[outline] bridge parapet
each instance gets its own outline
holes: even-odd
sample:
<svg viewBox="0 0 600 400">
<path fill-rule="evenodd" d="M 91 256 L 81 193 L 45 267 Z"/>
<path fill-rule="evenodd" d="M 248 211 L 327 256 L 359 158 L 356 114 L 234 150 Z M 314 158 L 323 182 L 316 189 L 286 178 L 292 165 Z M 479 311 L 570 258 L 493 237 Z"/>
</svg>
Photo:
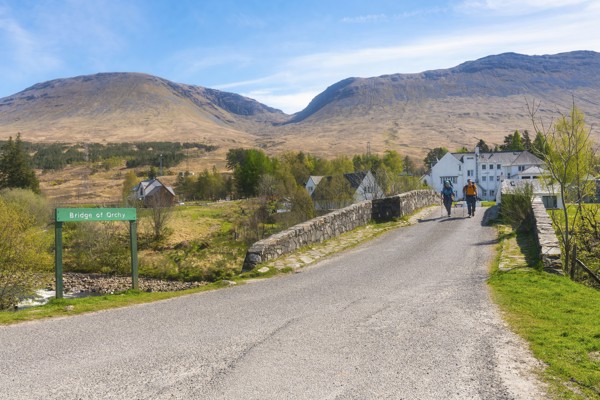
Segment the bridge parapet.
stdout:
<svg viewBox="0 0 600 400">
<path fill-rule="evenodd" d="M 562 274 L 561 248 L 550 218 L 547 212 L 541 197 L 535 196 L 532 202 L 532 206 L 536 231 L 536 237 L 539 245 L 541 257 L 544 265 L 544 269 L 551 272 Z"/>
<path fill-rule="evenodd" d="M 357 203 L 296 225 L 276 234 L 255 243 L 248 249 L 243 266 L 243 271 L 249 271 L 259 264 L 296 250 L 310 244 L 322 242 L 359 227 L 367 224 L 372 220 L 379 222 L 392 220 L 412 213 L 420 208 L 439 203 L 439 195 L 433 190 L 418 190 L 387 198 Z M 376 206 L 378 215 L 376 217 L 373 210 Z"/>
</svg>

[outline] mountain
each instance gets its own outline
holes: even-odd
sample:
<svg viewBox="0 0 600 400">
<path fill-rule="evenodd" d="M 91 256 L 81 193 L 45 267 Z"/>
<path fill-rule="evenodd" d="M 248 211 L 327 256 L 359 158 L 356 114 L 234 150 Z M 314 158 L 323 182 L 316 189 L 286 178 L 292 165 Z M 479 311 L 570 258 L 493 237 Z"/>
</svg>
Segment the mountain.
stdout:
<svg viewBox="0 0 600 400">
<path fill-rule="evenodd" d="M 271 154 L 289 150 L 302 150 L 324 156 L 363 153 L 369 145 L 373 153 L 393 149 L 420 160 L 431 147 L 445 146 L 453 150 L 463 146 L 472 147 L 479 138 L 490 144 L 500 144 L 505 136 L 517 130 L 533 130 L 527 106 L 534 101 L 542 103 L 538 115 L 548 120 L 557 117 L 556 111 L 567 112 L 574 101 L 585 113 L 588 124 L 597 125 L 600 120 L 600 52 L 576 51 L 553 55 L 529 56 L 512 53 L 501 54 L 463 63 L 453 68 L 412 74 L 395 74 L 369 78 L 349 78 L 333 84 L 320 94 L 300 113 L 289 115 L 243 96 L 197 86 L 176 83 L 149 75 L 134 73 L 110 73 L 55 80 L 35 85 L 15 95 L 0 99 L 0 140 L 21 131 L 24 140 L 41 141 L 104 141 L 109 142 L 151 140 L 196 141 L 228 148 L 243 146 L 259 146 Z"/>
<path fill-rule="evenodd" d="M 467 62 L 450 69 L 428 71 L 416 74 L 396 74 L 370 78 L 349 78 L 336 83 L 317 96 L 304 110 L 296 114 L 280 129 L 279 140 L 285 140 L 288 145 L 299 135 L 306 137 L 320 136 L 319 146 L 328 144 L 340 152 L 360 143 L 364 152 L 367 141 L 376 152 L 391 148 L 417 157 L 431 148 L 444 145 L 453 150 L 463 146 L 472 147 L 480 137 L 490 144 L 501 144 L 505 136 L 517 129 L 533 131 L 528 108 L 534 102 L 542 101 L 538 116 L 549 120 L 557 116 L 556 111 L 567 112 L 574 100 L 577 106 L 585 112 L 588 123 L 596 125 L 600 120 L 600 79 L 600 53 L 588 51 L 577 51 L 555 55 L 531 56 L 508 53 Z"/>
<path fill-rule="evenodd" d="M 253 145 L 256 139 L 250 132 L 256 130 L 255 125 L 285 121 L 289 118 L 283 112 L 266 106 L 254 100 L 235 94 L 202 87 L 175 83 L 158 77 L 137 73 L 103 73 L 66 79 L 59 79 L 37 84 L 18 93 L 0 100 L 0 135 L 9 136 L 21 131 L 25 140 L 44 141 L 104 141 L 108 142 L 177 140 L 182 141 L 195 141 L 224 146 Z"/>
</svg>

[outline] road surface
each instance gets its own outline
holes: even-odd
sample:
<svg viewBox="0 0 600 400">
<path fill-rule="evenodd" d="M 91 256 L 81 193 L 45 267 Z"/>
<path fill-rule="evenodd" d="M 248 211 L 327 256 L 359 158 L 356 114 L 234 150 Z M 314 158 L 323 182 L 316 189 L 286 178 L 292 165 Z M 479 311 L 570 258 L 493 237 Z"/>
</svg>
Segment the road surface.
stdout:
<svg viewBox="0 0 600 400">
<path fill-rule="evenodd" d="M 531 361 L 515 336 L 508 332 L 491 300 L 485 283 L 496 242 L 495 228 L 481 226 L 482 212 L 474 218 L 440 218 L 436 214 L 412 226 L 394 230 L 370 242 L 290 274 L 237 287 L 142 305 L 85 315 L 0 327 L 0 399 L 409 399 L 528 399 L 541 397 L 527 370 Z"/>
</svg>

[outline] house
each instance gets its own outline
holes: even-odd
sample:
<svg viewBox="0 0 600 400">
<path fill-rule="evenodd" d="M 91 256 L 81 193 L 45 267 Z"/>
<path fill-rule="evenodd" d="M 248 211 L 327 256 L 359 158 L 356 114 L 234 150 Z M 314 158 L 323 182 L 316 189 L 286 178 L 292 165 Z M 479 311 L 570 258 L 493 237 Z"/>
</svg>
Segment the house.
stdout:
<svg viewBox="0 0 600 400">
<path fill-rule="evenodd" d="M 441 192 L 444 180 L 449 180 L 455 188 L 455 199 L 463 199 L 462 189 L 470 177 L 478 186 L 478 197 L 482 200 L 496 200 L 502 181 L 508 179 L 538 179 L 543 173 L 543 161 L 527 151 L 505 151 L 485 153 L 480 153 L 477 146 L 474 152 L 462 153 L 446 153 L 431 169 L 430 173 L 421 179 L 436 191 Z"/>
<path fill-rule="evenodd" d="M 166 186 L 157 179 L 149 179 L 151 180 L 142 181 L 132 189 L 132 194 L 127 198 L 131 201 L 140 201 L 145 207 L 164 206 L 172 206 L 175 202 L 176 195 L 172 187 Z"/>
<path fill-rule="evenodd" d="M 308 192 L 311 197 L 316 189 L 316 188 L 323 178 L 323 176 L 310 176 L 307 181 L 305 185 L 305 187 Z"/>
<path fill-rule="evenodd" d="M 363 172 L 348 173 L 343 175 L 343 179 L 348 183 L 352 191 L 351 198 L 343 199 L 338 198 L 339 190 L 331 185 L 335 185 L 333 176 L 310 176 L 305 186 L 306 189 L 311 196 L 317 210 L 324 210 L 341 208 L 358 202 L 384 197 L 383 191 L 377 183 L 374 176 L 371 171 Z"/>
</svg>

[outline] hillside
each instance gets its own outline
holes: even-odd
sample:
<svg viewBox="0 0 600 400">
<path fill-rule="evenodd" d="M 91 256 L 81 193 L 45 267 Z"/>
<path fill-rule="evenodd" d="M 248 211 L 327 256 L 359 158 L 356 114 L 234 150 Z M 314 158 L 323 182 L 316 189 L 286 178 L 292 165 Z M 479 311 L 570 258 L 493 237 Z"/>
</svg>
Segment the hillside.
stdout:
<svg viewBox="0 0 600 400">
<path fill-rule="evenodd" d="M 301 146 L 298 137 L 318 137 L 318 144 L 312 150 L 327 146 L 338 151 L 348 151 L 352 148 L 364 151 L 368 140 L 375 152 L 391 148 L 420 157 L 430 148 L 443 145 L 453 149 L 464 145 L 471 147 L 479 137 L 490 143 L 502 143 L 504 136 L 516 130 L 532 129 L 527 107 L 527 101 L 542 101 L 541 115 L 548 118 L 556 117 L 555 111 L 567 111 L 575 98 L 577 104 L 586 114 L 588 123 L 600 123 L 600 82 L 596 78 L 600 72 L 600 53 L 581 51 L 548 56 L 527 56 L 511 53 L 488 57 L 464 63 L 454 68 L 413 74 L 398 74 L 369 78 L 349 78 L 332 85 L 319 95 L 301 112 L 279 129 L 278 141 L 269 143 L 275 148 Z"/>
<path fill-rule="evenodd" d="M 490 144 L 501 143 L 504 137 L 515 130 L 532 129 L 527 110 L 527 101 L 542 100 L 541 114 L 547 117 L 556 116 L 555 110 L 567 111 L 574 99 L 592 125 L 600 122 L 600 80 L 600 54 L 586 50 L 555 55 L 531 56 L 508 53 L 466 62 L 453 68 L 412 74 L 396 74 L 370 78 L 348 78 L 332 85 L 316 97 L 303 111 L 291 116 L 243 96 L 192 85 L 180 84 L 149 75 L 134 73 L 110 73 L 55 80 L 35 85 L 17 94 L 0 99 L 0 140 L 20 132 L 26 141 L 85 141 L 108 142 L 169 140 L 201 142 L 220 146 L 221 150 L 213 156 L 223 157 L 229 147 L 258 146 L 273 154 L 288 150 L 302 150 L 325 156 L 365 152 L 368 142 L 373 152 L 393 149 L 421 160 L 430 147 L 445 146 L 454 149 L 463 146 L 471 147 L 480 137 Z"/>
<path fill-rule="evenodd" d="M 55 80 L 35 85 L 12 96 L 0 99 L 0 137 L 6 137 L 20 131 L 27 140 L 38 141 L 58 141 L 75 142 L 84 141 L 107 142 L 142 141 L 192 141 L 223 146 L 252 146 L 256 140 L 250 132 L 255 130 L 254 125 L 262 121 L 273 122 L 282 121 L 287 118 L 281 111 L 273 109 L 243 96 L 195 86 L 179 84 L 150 75 L 135 73 L 105 73 L 94 75 Z"/>
</svg>

